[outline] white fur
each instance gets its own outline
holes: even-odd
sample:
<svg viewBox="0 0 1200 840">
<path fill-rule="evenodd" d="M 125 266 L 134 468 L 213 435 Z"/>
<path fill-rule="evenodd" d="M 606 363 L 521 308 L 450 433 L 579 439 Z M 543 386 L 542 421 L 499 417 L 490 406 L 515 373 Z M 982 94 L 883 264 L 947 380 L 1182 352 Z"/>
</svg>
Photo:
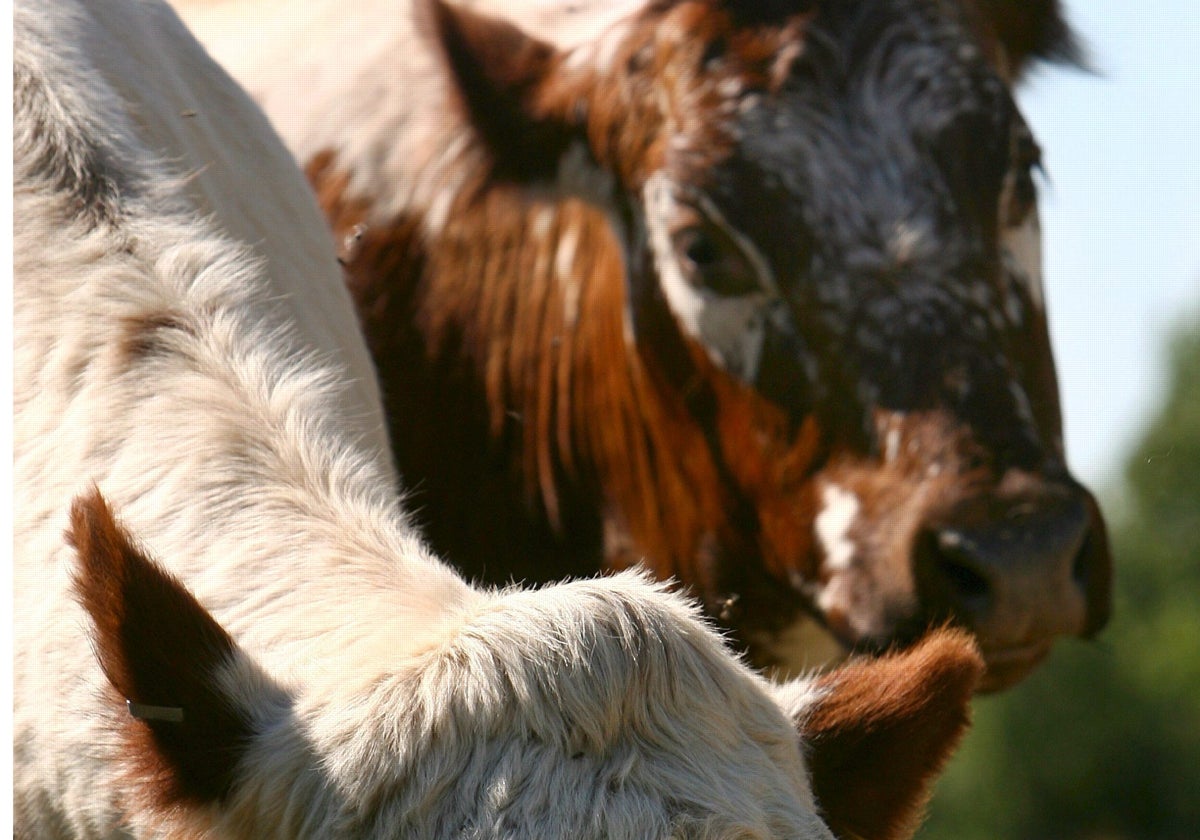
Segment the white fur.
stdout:
<svg viewBox="0 0 1200 840">
<path fill-rule="evenodd" d="M 849 534 L 860 509 L 859 500 L 853 493 L 835 485 L 830 484 L 822 488 L 822 508 L 814 520 L 814 530 L 825 556 L 825 568 L 833 572 L 844 571 L 850 568 L 856 548 Z"/>
<path fill-rule="evenodd" d="M 1044 313 L 1045 308 L 1042 272 L 1041 233 L 1039 213 L 1034 206 L 1019 225 L 1006 228 L 1002 235 L 1002 246 L 1009 262 L 1010 268 L 1026 287 L 1033 303 L 1040 313 Z M 1014 320 L 1019 322 L 1019 309 L 1017 316 L 1009 315 Z"/>
<path fill-rule="evenodd" d="M 380 428 L 380 406 L 324 226 L 300 174 L 250 101 L 206 58 L 168 9 L 148 0 L 27 1 L 15 10 L 15 436 L 14 801 L 17 837 L 151 837 L 156 816 L 142 811 L 117 770 L 116 718 L 88 642 L 88 620 L 69 594 L 75 552 L 64 542 L 67 510 L 75 496 L 96 483 L 137 538 L 196 595 L 240 645 L 218 682 L 258 723 L 228 801 L 192 816 L 207 836 L 246 838 L 829 838 L 815 811 L 794 723 L 815 696 L 801 685 L 773 690 L 733 658 L 688 602 L 635 574 L 528 591 L 479 592 L 429 554 L 402 513 Z M 82 214 L 70 191 L 102 167 L 120 183 L 95 217 Z M 162 322 L 145 352 L 129 349 L 132 324 Z"/>
</svg>

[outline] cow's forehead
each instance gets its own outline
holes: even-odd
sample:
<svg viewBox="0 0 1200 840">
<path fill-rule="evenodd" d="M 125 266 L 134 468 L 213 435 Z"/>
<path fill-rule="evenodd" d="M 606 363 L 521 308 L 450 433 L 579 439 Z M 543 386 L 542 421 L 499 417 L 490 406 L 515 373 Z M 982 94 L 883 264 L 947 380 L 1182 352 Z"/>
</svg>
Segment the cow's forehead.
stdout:
<svg viewBox="0 0 1200 840">
<path fill-rule="evenodd" d="M 668 67 L 657 67 L 654 93 L 663 111 L 663 163 L 679 182 L 730 190 L 736 199 L 743 197 L 746 178 L 762 190 L 759 201 L 807 190 L 806 170 L 815 167 L 834 182 L 840 172 L 857 177 L 884 175 L 916 156 L 934 152 L 940 137 L 958 131 L 971 139 L 970 152 L 1003 157 L 1015 108 L 1009 89 L 956 4 L 905 0 L 870 0 L 860 3 L 824 4 L 801 25 L 781 23 L 770 37 L 743 38 L 747 28 L 723 18 L 719 25 L 705 18 L 666 15 L 657 25 L 658 49 L 673 56 Z M 645 67 L 630 72 L 632 88 L 644 82 Z M 913 160 L 913 169 L 932 172 L 927 160 Z"/>
<path fill-rule="evenodd" d="M 601 157 L 610 157 L 627 170 L 627 185 L 638 187 L 651 172 L 665 167 L 679 183 L 703 186 L 721 163 L 738 154 L 777 172 L 788 172 L 809 154 L 802 141 L 823 139 L 839 150 L 853 149 L 864 137 L 905 138 L 909 145 L 922 134 L 936 135 L 945 125 L 975 121 L 971 131 L 1002 135 L 987 121 L 1001 122 L 1012 101 L 995 56 L 961 4 L 952 0 L 863 0 L 806 4 L 691 2 L 652 3 L 583 44 L 568 48 L 562 68 L 566 77 L 591 74 L 599 92 L 578 110 L 588 115 L 590 139 L 603 138 Z"/>
</svg>

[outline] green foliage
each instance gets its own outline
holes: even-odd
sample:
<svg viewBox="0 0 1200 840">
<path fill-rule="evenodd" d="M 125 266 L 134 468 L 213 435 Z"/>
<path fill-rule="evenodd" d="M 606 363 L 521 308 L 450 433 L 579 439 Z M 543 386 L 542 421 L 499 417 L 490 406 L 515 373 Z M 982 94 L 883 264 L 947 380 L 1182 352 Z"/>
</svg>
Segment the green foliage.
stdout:
<svg viewBox="0 0 1200 840">
<path fill-rule="evenodd" d="M 1001 696 L 981 698 L 975 704 L 975 727 L 939 786 L 921 840 L 1195 840 L 1200 837 L 1200 322 L 1172 344 L 1172 369 L 1166 404 L 1126 463 L 1126 508 L 1112 532 L 1117 571 L 1113 622 L 1097 642 L 1061 643 L 1049 662 L 1022 685 Z"/>
</svg>

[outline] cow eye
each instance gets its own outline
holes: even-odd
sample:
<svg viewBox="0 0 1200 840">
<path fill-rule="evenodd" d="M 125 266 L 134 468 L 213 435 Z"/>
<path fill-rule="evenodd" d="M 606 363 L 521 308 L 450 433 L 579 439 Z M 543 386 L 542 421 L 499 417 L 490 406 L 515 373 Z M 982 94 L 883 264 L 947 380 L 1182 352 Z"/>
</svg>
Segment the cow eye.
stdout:
<svg viewBox="0 0 1200 840">
<path fill-rule="evenodd" d="M 715 224 L 701 220 L 677 229 L 672 235 L 672 243 L 685 278 L 692 286 L 704 289 L 721 296 L 742 296 L 762 291 L 753 266 L 731 236 Z"/>
</svg>

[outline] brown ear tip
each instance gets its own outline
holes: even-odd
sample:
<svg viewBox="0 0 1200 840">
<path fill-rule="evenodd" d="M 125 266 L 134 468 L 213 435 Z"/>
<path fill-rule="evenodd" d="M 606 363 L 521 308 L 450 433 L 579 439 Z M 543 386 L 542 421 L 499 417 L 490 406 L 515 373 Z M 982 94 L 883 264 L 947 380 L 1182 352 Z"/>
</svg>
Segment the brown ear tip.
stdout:
<svg viewBox="0 0 1200 840">
<path fill-rule="evenodd" d="M 93 485 L 90 489 L 79 494 L 72 502 L 69 515 L 70 526 L 67 532 L 68 541 L 72 546 L 79 547 L 81 541 L 105 522 L 111 522 L 113 518 L 111 511 L 103 495 L 97 486 Z"/>
<path fill-rule="evenodd" d="M 949 626 L 932 629 L 924 638 L 917 643 L 917 647 L 925 651 L 928 656 L 954 664 L 967 670 L 978 671 L 981 676 L 985 668 L 985 663 L 976 636 L 961 628 Z"/>
<path fill-rule="evenodd" d="M 121 589 L 129 583 L 131 574 L 136 574 L 136 566 L 140 556 L 131 538 L 118 521 L 108 501 L 97 487 L 81 493 L 71 503 L 68 526 L 65 536 L 66 543 L 75 550 L 75 561 L 71 576 L 74 595 L 95 621 L 101 621 L 104 615 L 120 613 Z"/>
<path fill-rule="evenodd" d="M 828 690 L 806 722 L 804 730 L 812 746 L 810 757 L 814 790 L 835 836 L 898 840 L 912 837 L 919 823 L 934 780 L 965 733 L 970 720 L 971 699 L 984 673 L 984 663 L 973 635 L 953 627 L 937 627 L 911 644 L 878 658 L 857 660 L 821 679 Z"/>
<path fill-rule="evenodd" d="M 930 631 L 908 651 L 919 672 L 931 683 L 939 686 L 943 692 L 960 692 L 965 701 L 972 696 L 982 682 L 987 667 L 975 637 L 963 629 L 952 627 L 941 627 Z"/>
</svg>

